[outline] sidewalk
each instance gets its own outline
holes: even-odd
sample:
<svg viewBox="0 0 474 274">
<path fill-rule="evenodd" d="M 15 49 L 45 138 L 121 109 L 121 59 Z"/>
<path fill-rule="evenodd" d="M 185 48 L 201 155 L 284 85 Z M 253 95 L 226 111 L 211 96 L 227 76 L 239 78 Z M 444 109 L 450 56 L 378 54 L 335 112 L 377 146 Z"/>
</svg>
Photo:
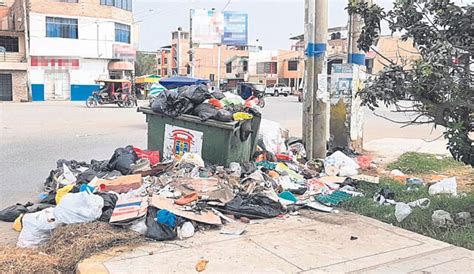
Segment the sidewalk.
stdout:
<svg viewBox="0 0 474 274">
<path fill-rule="evenodd" d="M 205 273 L 228 272 L 246 272 L 292 273 L 299 272 L 315 273 L 328 272 L 413 272 L 417 273 L 438 272 L 461 272 L 470 273 L 474 265 L 473 252 L 386 224 L 367 217 L 345 212 L 327 214 L 307 211 L 301 211 L 301 216 L 290 216 L 285 218 L 261 221 L 257 224 L 247 224 L 245 228 L 247 232 L 241 236 L 232 236 L 220 234 L 218 229 L 199 233 L 187 240 L 181 241 L 159 242 L 147 243 L 130 252 L 123 253 L 119 256 L 106 258 L 100 255 L 87 259 L 78 266 L 78 273 L 103 273 L 196 272 L 195 265 L 201 258 L 209 261 Z M 351 236 L 359 237 L 357 240 L 350 240 Z"/>
</svg>

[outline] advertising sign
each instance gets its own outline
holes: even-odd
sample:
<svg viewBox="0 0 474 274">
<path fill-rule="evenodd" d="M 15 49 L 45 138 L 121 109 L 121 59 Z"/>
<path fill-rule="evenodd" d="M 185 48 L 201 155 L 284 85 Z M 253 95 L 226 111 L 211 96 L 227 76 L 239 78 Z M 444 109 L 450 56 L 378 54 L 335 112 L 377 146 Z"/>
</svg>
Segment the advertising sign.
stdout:
<svg viewBox="0 0 474 274">
<path fill-rule="evenodd" d="M 136 52 L 135 48 L 131 45 L 117 44 L 113 44 L 112 53 L 113 53 L 112 57 L 113 59 L 128 60 L 132 61 L 136 59 Z"/>
<path fill-rule="evenodd" d="M 174 126 L 166 124 L 165 127 L 164 137 L 163 156 L 164 159 L 172 159 L 177 156 L 179 157 L 183 155 L 187 152 L 194 153 L 201 155 L 202 150 L 203 138 L 203 132 L 196 131 L 184 128 Z"/>
<path fill-rule="evenodd" d="M 224 32 L 222 38 L 222 44 L 229 45 L 247 45 L 248 41 L 248 16 L 246 13 L 236 12 L 224 12 Z"/>
<path fill-rule="evenodd" d="M 214 44 L 237 45 L 246 45 L 248 42 L 248 17 L 247 13 L 227 11 L 229 12 L 221 12 L 213 10 L 201 9 L 191 9 L 191 19 L 192 39 L 193 43 L 200 44 Z"/>
<path fill-rule="evenodd" d="M 201 9 L 191 9 L 191 19 L 192 37 L 193 43 L 204 44 L 217 44 L 221 43 L 222 36 L 224 31 L 224 17 L 222 13 L 213 10 Z"/>
</svg>

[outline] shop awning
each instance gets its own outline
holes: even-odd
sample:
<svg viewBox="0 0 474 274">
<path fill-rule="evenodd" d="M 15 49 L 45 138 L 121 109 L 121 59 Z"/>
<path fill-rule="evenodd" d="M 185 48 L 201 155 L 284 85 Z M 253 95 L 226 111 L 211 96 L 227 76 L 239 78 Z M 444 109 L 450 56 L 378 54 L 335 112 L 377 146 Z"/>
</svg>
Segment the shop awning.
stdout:
<svg viewBox="0 0 474 274">
<path fill-rule="evenodd" d="M 206 84 L 210 82 L 208 80 L 198 79 L 190 77 L 184 77 L 178 76 L 180 77 L 174 77 L 163 79 L 160 80 L 159 83 L 166 88 L 171 89 L 172 89 L 184 86 L 188 86 L 196 84 Z"/>
<path fill-rule="evenodd" d="M 139 84 L 148 83 L 153 83 L 157 82 L 162 78 L 156 75 L 144 75 L 142 76 L 136 77 L 135 82 L 135 83 Z"/>
<path fill-rule="evenodd" d="M 131 62 L 123 61 L 111 61 L 108 66 L 108 70 L 117 71 L 122 71 L 127 70 L 132 71 L 134 70 L 134 66 Z"/>
</svg>

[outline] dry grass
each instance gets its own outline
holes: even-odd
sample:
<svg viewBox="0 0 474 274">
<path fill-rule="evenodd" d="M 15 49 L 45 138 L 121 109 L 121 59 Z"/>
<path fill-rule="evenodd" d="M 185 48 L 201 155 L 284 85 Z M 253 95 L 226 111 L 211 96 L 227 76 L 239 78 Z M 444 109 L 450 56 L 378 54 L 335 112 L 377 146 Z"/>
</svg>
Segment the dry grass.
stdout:
<svg viewBox="0 0 474 274">
<path fill-rule="evenodd" d="M 58 271 L 65 272 L 74 271 L 78 263 L 85 258 L 97 253 L 117 246 L 134 245 L 144 240 L 140 234 L 130 230 L 115 228 L 106 223 L 98 222 L 86 223 L 63 226 L 59 227 L 54 230 L 50 241 L 45 245 L 36 250 L 13 248 L 6 248 L 0 249 L 0 272 L 28 273 L 33 272 L 49 273 Z"/>
</svg>

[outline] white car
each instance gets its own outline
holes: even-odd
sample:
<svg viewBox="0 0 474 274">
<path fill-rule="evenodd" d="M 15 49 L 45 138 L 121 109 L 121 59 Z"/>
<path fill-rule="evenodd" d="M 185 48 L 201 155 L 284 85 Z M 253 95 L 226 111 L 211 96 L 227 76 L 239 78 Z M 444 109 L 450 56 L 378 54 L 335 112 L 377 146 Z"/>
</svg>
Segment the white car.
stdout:
<svg viewBox="0 0 474 274">
<path fill-rule="evenodd" d="M 276 84 L 273 86 L 267 87 L 265 90 L 265 94 L 268 95 L 276 96 L 283 95 L 286 97 L 291 94 L 291 88 L 287 86 L 284 84 Z"/>
</svg>

